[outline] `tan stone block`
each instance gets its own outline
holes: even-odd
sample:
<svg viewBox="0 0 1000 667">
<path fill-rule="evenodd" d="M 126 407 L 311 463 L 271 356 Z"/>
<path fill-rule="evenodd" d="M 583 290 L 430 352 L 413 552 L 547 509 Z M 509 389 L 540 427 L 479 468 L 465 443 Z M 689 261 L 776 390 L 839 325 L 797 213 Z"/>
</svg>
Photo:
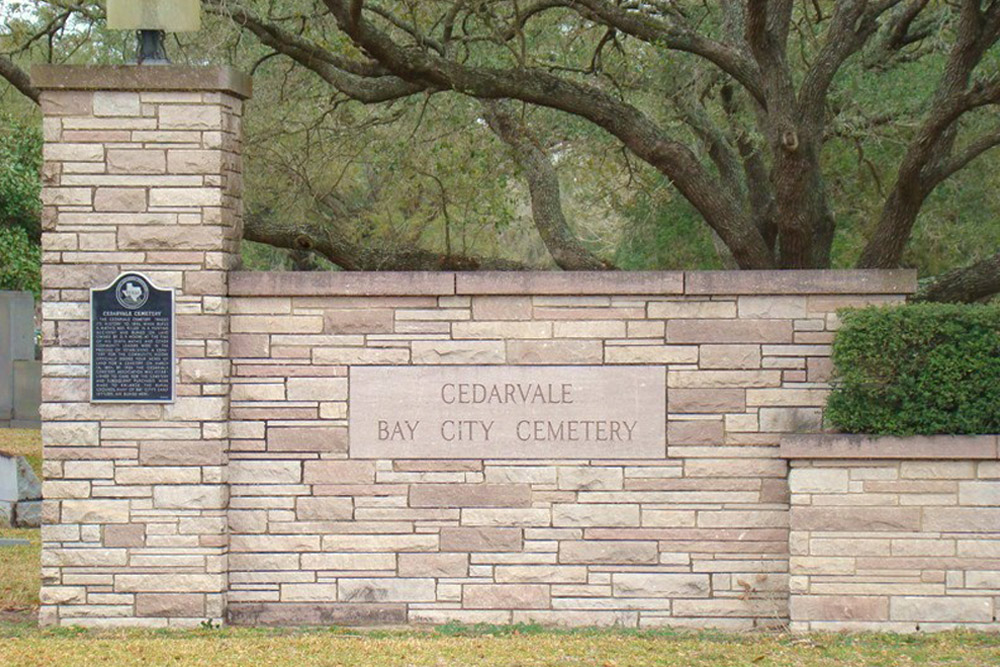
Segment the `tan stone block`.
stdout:
<svg viewBox="0 0 1000 667">
<path fill-rule="evenodd" d="M 107 160 L 108 174 L 163 174 L 166 169 L 165 153 L 161 150 L 137 149 L 108 149 L 107 154 Z"/>
<path fill-rule="evenodd" d="M 134 92 L 112 91 L 95 91 L 93 95 L 93 114 L 98 117 L 119 116 L 140 116 L 140 105 L 139 94 Z"/>
<path fill-rule="evenodd" d="M 393 553 L 306 553 L 301 556 L 303 570 L 352 571 L 395 570 L 397 556 Z"/>
<path fill-rule="evenodd" d="M 778 387 L 781 383 L 781 376 L 780 371 L 766 370 L 735 370 L 729 371 L 721 370 L 674 371 L 670 370 L 668 374 L 668 388 L 718 388 L 731 387 L 735 388 L 760 387 Z"/>
<path fill-rule="evenodd" d="M 159 128 L 170 130 L 218 130 L 223 128 L 222 107 L 214 105 L 168 104 L 158 106 Z"/>
<path fill-rule="evenodd" d="M 399 577 L 430 577 L 439 578 L 466 577 L 468 573 L 468 556 L 463 553 L 451 553 L 429 554 L 412 553 L 399 555 L 398 573 Z"/>
<path fill-rule="evenodd" d="M 824 468 L 792 468 L 789 473 L 789 486 L 791 493 L 848 493 L 849 473 L 848 469 Z"/>
<path fill-rule="evenodd" d="M 544 583 L 559 584 L 586 583 L 588 579 L 587 567 L 545 564 L 537 565 L 499 565 L 495 567 L 495 578 L 498 583 Z"/>
<path fill-rule="evenodd" d="M 470 526 L 549 526 L 551 521 L 550 510 L 539 508 L 518 508 L 514 509 L 502 508 L 468 508 L 462 510 L 462 524 Z"/>
<path fill-rule="evenodd" d="M 713 319 L 705 320 L 693 319 L 687 320 L 680 319 L 667 321 L 666 337 L 667 343 L 791 343 L 793 339 L 792 322 L 787 320 L 721 320 Z"/>
<path fill-rule="evenodd" d="M 900 465 L 900 477 L 904 479 L 974 479 L 976 475 L 976 462 L 972 461 L 902 461 Z"/>
<path fill-rule="evenodd" d="M 961 533 L 978 532 L 995 532 L 1000 524 L 1000 508 L 971 507 L 965 508 L 927 507 L 923 509 L 923 530 Z M 912 511 L 920 511 L 917 507 Z"/>
<path fill-rule="evenodd" d="M 125 566 L 128 561 L 128 555 L 126 549 L 86 548 L 50 548 L 43 551 L 41 561 L 43 567 L 99 567 L 103 568 Z"/>
<path fill-rule="evenodd" d="M 790 574 L 815 576 L 824 575 L 855 575 L 858 568 L 854 557 L 816 556 L 791 556 L 789 560 L 789 570 Z"/>
<path fill-rule="evenodd" d="M 88 188 L 68 188 L 44 187 L 41 192 L 41 201 L 46 206 L 87 206 L 91 205 L 92 199 L 92 191 Z M 47 231 L 51 227 L 46 227 Z"/>
<path fill-rule="evenodd" d="M 46 90 L 41 92 L 40 101 L 44 117 L 57 116 L 90 116 L 93 112 L 93 99 L 94 93 L 90 91 Z"/>
<path fill-rule="evenodd" d="M 234 484 L 298 484 L 302 479 L 302 462 L 294 460 L 232 460 L 229 464 L 229 481 Z"/>
<path fill-rule="evenodd" d="M 334 497 L 313 497 L 309 498 L 298 498 L 296 502 L 296 518 L 301 521 L 347 521 L 353 519 L 353 503 L 350 498 Z"/>
<path fill-rule="evenodd" d="M 473 318 L 477 320 L 530 320 L 532 316 L 532 304 L 531 297 L 523 296 L 475 296 L 472 300 L 472 308 Z"/>
<path fill-rule="evenodd" d="M 180 377 L 182 383 L 210 384 L 220 384 L 228 378 L 229 364 L 228 360 L 216 359 L 183 359 L 179 361 Z"/>
<path fill-rule="evenodd" d="M 267 433 L 267 450 L 272 451 L 280 451 L 284 452 L 299 451 L 333 453 L 342 453 L 347 451 L 348 445 L 348 436 L 346 427 L 269 427 Z"/>
<path fill-rule="evenodd" d="M 184 484 L 198 484 L 201 480 L 201 470 L 196 467 L 172 467 L 158 466 L 154 467 L 136 466 L 118 466 L 115 475 L 115 482 L 120 485 Z"/>
<path fill-rule="evenodd" d="M 640 514 L 639 505 L 631 504 L 620 504 L 580 503 L 578 504 L 554 504 L 552 508 L 552 525 L 559 527 L 577 527 L 610 526 L 627 527 L 640 525 Z"/>
<path fill-rule="evenodd" d="M 435 341 L 415 341 L 411 344 L 412 352 L 412 363 L 417 364 L 503 364 L 506 360 L 506 348 L 503 341 Z"/>
<path fill-rule="evenodd" d="M 43 147 L 43 158 L 47 161 L 76 162 L 102 162 L 105 156 L 104 147 L 98 144 L 74 143 L 46 143 Z"/>
<path fill-rule="evenodd" d="M 470 321 L 468 322 L 455 322 L 452 326 L 452 334 L 454 339 L 537 339 L 552 338 L 552 323 L 543 321 Z"/>
<path fill-rule="evenodd" d="M 170 149 L 167 153 L 167 166 L 170 173 L 177 174 L 217 174 L 222 172 L 222 152 L 215 150 Z"/>
<path fill-rule="evenodd" d="M 654 564 L 658 562 L 658 550 L 656 541 L 636 541 L 616 540 L 612 541 L 594 540 L 564 540 L 559 543 L 559 563 L 622 565 L 639 564 Z"/>
<path fill-rule="evenodd" d="M 630 322 L 628 332 L 624 321 L 604 320 L 584 321 L 558 321 L 554 323 L 553 334 L 555 338 L 597 338 L 601 339 L 608 338 L 621 339 L 627 336 L 634 337 L 647 337 L 638 335 L 632 331 L 632 326 L 639 322 Z M 641 322 L 643 324 L 662 325 L 662 323 Z M 662 337 L 662 327 L 658 335 Z M 650 337 L 657 337 L 654 332 Z"/>
<path fill-rule="evenodd" d="M 245 383 L 241 382 L 232 384 L 230 396 L 233 401 L 282 401 L 286 400 L 284 383 Z"/>
<path fill-rule="evenodd" d="M 204 465 L 222 465 L 223 442 L 215 440 L 201 440 L 199 441 L 155 441 L 143 442 L 139 444 L 139 461 L 141 465 L 158 466 L 189 465 L 193 466 Z"/>
<path fill-rule="evenodd" d="M 410 358 L 410 350 L 405 348 L 363 348 L 346 347 L 342 348 L 322 348 L 313 350 L 313 359 L 316 364 L 350 365 L 356 364 L 395 365 L 408 363 Z"/>
<path fill-rule="evenodd" d="M 801 319 L 808 317 L 807 302 L 807 297 L 803 296 L 740 296 L 738 300 L 739 317 L 743 319 Z"/>
<path fill-rule="evenodd" d="M 671 573 L 639 573 L 620 572 L 612 574 L 612 589 L 614 597 L 640 597 L 657 598 L 668 597 L 673 598 L 708 597 L 711 590 L 709 575 L 705 574 Z"/>
<path fill-rule="evenodd" d="M 840 507 L 808 507 L 792 506 L 791 511 L 791 526 L 793 530 L 871 532 L 916 531 L 920 529 L 921 517 L 921 509 L 915 508 L 881 507 L 874 511 L 870 508 Z M 934 510 L 928 509 L 927 512 L 949 510 Z M 926 519 L 924 529 L 928 529 Z"/>
<path fill-rule="evenodd" d="M 509 527 L 442 527 L 440 534 L 440 547 L 443 552 L 516 552 L 521 551 L 523 546 L 522 529 Z"/>
<path fill-rule="evenodd" d="M 698 348 L 694 346 L 664 345 L 606 345 L 605 350 L 605 362 L 611 364 L 619 363 L 624 364 L 659 364 L 682 363 L 698 363 Z"/>
<path fill-rule="evenodd" d="M 394 322 L 393 311 L 388 309 L 368 309 L 357 308 L 353 309 L 330 309 L 324 310 L 324 333 L 351 334 L 359 333 L 364 334 L 389 333 L 393 331 Z"/>
<path fill-rule="evenodd" d="M 828 382 L 833 374 L 833 363 L 831 359 L 827 357 L 810 357 L 806 359 L 807 369 L 807 380 L 810 382 Z"/>
<path fill-rule="evenodd" d="M 551 606 L 548 586 L 532 584 L 468 584 L 463 586 L 462 604 L 463 608 L 478 609 L 545 609 Z"/>
<path fill-rule="evenodd" d="M 115 462 L 109 461 L 67 461 L 62 463 L 63 477 L 69 479 L 111 479 L 114 475 Z M 47 478 L 54 475 L 43 467 L 43 472 Z"/>
<path fill-rule="evenodd" d="M 989 622 L 993 620 L 994 605 L 992 599 L 988 597 L 905 596 L 894 596 L 889 601 L 890 619 L 897 621 L 975 623 Z"/>
<path fill-rule="evenodd" d="M 436 600 L 436 583 L 434 579 L 428 578 L 341 578 L 338 585 L 338 596 L 341 601 L 364 602 L 431 602 Z"/>
<path fill-rule="evenodd" d="M 123 188 L 101 187 L 96 190 L 93 203 L 95 211 L 124 212 L 141 212 L 146 210 L 147 200 L 145 188 Z"/>
<path fill-rule="evenodd" d="M 667 440 L 670 445 L 718 445 L 723 443 L 725 438 L 722 420 L 714 419 L 701 419 L 703 420 L 680 421 L 672 420 L 668 421 L 668 436 Z"/>
<path fill-rule="evenodd" d="M 825 406 L 829 393 L 829 389 L 798 389 L 777 388 L 773 389 L 747 389 L 747 406 L 806 406 L 821 407 Z"/>
<path fill-rule="evenodd" d="M 581 364 L 600 364 L 603 359 L 603 346 L 601 341 L 581 340 L 542 340 L 538 341 L 507 341 L 507 362 L 511 364 L 539 364 L 558 363 Z"/>
<path fill-rule="evenodd" d="M 729 345 L 702 345 L 700 348 L 699 367 L 709 369 L 760 369 L 761 363 L 760 345 L 731 344 Z"/>
<path fill-rule="evenodd" d="M 66 523 L 89 523 L 93 524 L 114 523 L 128 523 L 130 519 L 129 500 L 123 500 L 90 499 L 91 500 L 64 500 L 60 503 L 61 509 L 61 522 Z"/>
<path fill-rule="evenodd" d="M 693 527 L 696 523 L 696 513 L 692 510 L 663 510 L 643 509 L 641 517 L 643 527 Z"/>
<path fill-rule="evenodd" d="M 42 440 L 46 446 L 66 445 L 71 446 L 95 446 L 100 443 L 99 422 L 59 422 L 47 421 L 42 424 Z"/>
<path fill-rule="evenodd" d="M 347 399 L 347 379 L 339 377 L 331 378 L 288 378 L 287 383 L 287 399 L 291 401 L 335 401 Z"/>
<path fill-rule="evenodd" d="M 759 431 L 763 433 L 802 433 L 817 432 L 821 430 L 823 425 L 823 408 L 790 407 L 792 408 L 761 408 L 759 412 Z"/>
<path fill-rule="evenodd" d="M 141 547 L 145 545 L 145 524 L 129 523 L 131 524 L 113 524 L 103 526 L 102 530 L 103 534 L 102 541 L 103 545 L 107 547 Z"/>
<path fill-rule="evenodd" d="M 529 507 L 531 503 L 531 488 L 527 485 L 455 484 L 415 484 L 410 486 L 409 499 L 409 507 Z"/>
<path fill-rule="evenodd" d="M 966 506 L 991 506 L 995 507 L 1000 506 L 1000 481 L 964 481 L 959 483 L 959 504 Z"/>
<path fill-rule="evenodd" d="M 140 593 L 135 596 L 136 615 L 142 617 L 185 618 L 203 618 L 205 614 L 205 595 L 192 593 L 184 594 L 170 594 Z"/>
<path fill-rule="evenodd" d="M 114 578 L 114 592 L 157 593 L 161 592 L 170 593 L 187 593 L 208 592 L 221 593 L 224 589 L 224 576 L 219 574 L 197 574 L 170 572 L 171 573 L 116 574 Z"/>
<path fill-rule="evenodd" d="M 558 489 L 584 491 L 597 491 L 618 490 L 623 488 L 623 469 L 615 467 L 608 468 L 587 466 L 580 466 L 566 467 L 558 467 Z"/>
<path fill-rule="evenodd" d="M 184 485 L 158 486 L 153 489 L 153 506 L 158 509 L 199 509 L 203 510 L 222 509 L 226 507 L 228 494 L 226 486 L 222 485 L 203 484 L 201 485 Z"/>
<path fill-rule="evenodd" d="M 648 309 L 648 317 L 671 320 L 685 318 L 701 319 L 706 318 L 734 318 L 737 314 L 737 304 L 733 301 L 675 301 L 657 302 L 649 302 Z"/>
<path fill-rule="evenodd" d="M 270 349 L 269 336 L 266 334 L 245 334 L 235 333 L 230 335 L 230 353 L 232 357 L 259 358 L 266 358 L 270 356 Z"/>
<path fill-rule="evenodd" d="M 791 619 L 799 621 L 851 621 L 855 620 L 876 621 L 888 620 L 888 598 L 884 597 L 841 595 L 792 595 L 789 600 Z"/>
<path fill-rule="evenodd" d="M 183 292 L 188 295 L 213 295 L 217 296 L 226 294 L 227 288 L 227 273 L 222 271 L 197 270 L 199 271 L 185 271 L 183 285 Z M 209 235 L 206 239 L 217 243 L 211 249 L 221 246 L 222 242 L 221 236 Z"/>
<path fill-rule="evenodd" d="M 149 189 L 149 207 L 174 208 L 201 207 L 219 207 L 224 205 L 222 188 L 204 187 L 160 187 Z"/>
<path fill-rule="evenodd" d="M 307 484 L 369 484 L 375 482 L 375 467 L 374 462 L 368 461 L 321 460 L 317 461 L 305 461 L 303 481 Z"/>
<path fill-rule="evenodd" d="M 745 389 L 672 389 L 668 394 L 668 409 L 670 413 L 715 413 L 742 412 L 745 408 Z"/>
</svg>

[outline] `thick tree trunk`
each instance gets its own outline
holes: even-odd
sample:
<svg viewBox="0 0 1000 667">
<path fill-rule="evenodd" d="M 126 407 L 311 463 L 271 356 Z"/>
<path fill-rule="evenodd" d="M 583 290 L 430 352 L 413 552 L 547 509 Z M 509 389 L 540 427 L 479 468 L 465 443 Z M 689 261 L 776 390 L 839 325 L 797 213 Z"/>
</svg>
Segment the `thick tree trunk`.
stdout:
<svg viewBox="0 0 1000 667">
<path fill-rule="evenodd" d="M 386 271 L 391 270 L 410 271 L 467 270 L 526 270 L 533 268 L 520 263 L 502 259 L 440 253 L 415 248 L 371 249 L 352 243 L 330 226 L 320 221 L 293 221 L 276 216 L 267 211 L 256 211 L 245 214 L 243 238 L 296 252 L 311 251 L 320 254 L 344 270 L 351 271 Z"/>
<path fill-rule="evenodd" d="M 502 101 L 483 102 L 485 117 L 491 130 L 510 147 L 515 160 L 523 171 L 529 188 L 534 223 L 548 251 L 558 266 L 565 270 L 602 270 L 616 268 L 611 264 L 596 257 L 582 244 L 567 222 L 562 208 L 560 186 L 557 173 L 548 156 L 541 148 L 529 131 Z"/>
<path fill-rule="evenodd" d="M 952 302 L 972 303 L 1000 294 L 1000 251 L 992 256 L 970 266 L 952 270 L 938 276 L 925 284 L 913 298 L 917 301 Z"/>
</svg>

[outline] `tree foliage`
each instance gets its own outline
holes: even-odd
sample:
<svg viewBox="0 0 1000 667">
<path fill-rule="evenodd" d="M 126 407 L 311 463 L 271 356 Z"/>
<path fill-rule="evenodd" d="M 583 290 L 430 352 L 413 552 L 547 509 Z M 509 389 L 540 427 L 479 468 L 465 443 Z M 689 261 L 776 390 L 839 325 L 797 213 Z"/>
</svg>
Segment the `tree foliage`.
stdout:
<svg viewBox="0 0 1000 667">
<path fill-rule="evenodd" d="M 930 275 L 976 259 L 977 285 L 1000 290 L 996 240 L 1000 235 L 1000 162 L 992 150 L 1000 141 L 995 109 L 1000 102 L 1000 0 L 723 0 L 718 3 L 580 0 L 205 0 L 206 30 L 170 38 L 175 61 L 232 63 L 254 73 L 257 95 L 248 120 L 248 237 L 302 253 L 316 252 L 345 269 L 561 266 L 565 268 L 916 266 Z M 127 58 L 129 37 L 104 31 L 100 2 L 46 0 L 35 16 L 12 30 L 0 73 L 29 98 L 15 73 L 19 65 L 39 57 L 80 62 Z M 507 122 L 489 122 L 491 108 L 504 110 Z"/>
</svg>

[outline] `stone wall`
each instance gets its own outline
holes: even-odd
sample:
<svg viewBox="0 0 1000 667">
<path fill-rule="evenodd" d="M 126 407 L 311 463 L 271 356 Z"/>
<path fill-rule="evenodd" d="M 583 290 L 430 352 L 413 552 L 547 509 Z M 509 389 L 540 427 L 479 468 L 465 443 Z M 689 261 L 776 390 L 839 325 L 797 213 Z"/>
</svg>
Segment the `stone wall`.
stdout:
<svg viewBox="0 0 1000 667">
<path fill-rule="evenodd" d="M 791 460 L 790 485 L 791 623 L 794 630 L 870 630 L 906 632 L 964 627 L 998 631 L 1000 607 L 1000 466 L 997 436 L 952 436 L 869 439 L 863 436 L 794 436 L 783 439 L 782 453 Z"/>
<path fill-rule="evenodd" d="M 231 383 L 229 619 L 234 623 L 308 623 L 535 622 L 559 624 L 749 628 L 784 623 L 788 614 L 788 506 L 785 462 L 777 449 L 782 433 L 818 430 L 828 389 L 829 355 L 838 307 L 901 301 L 914 284 L 911 272 L 868 272 L 547 274 L 234 274 L 231 283 Z M 373 460 L 356 458 L 349 424 L 351 381 L 358 366 L 426 367 L 444 364 L 480 368 L 530 365 L 541 379 L 557 377 L 572 365 L 653 368 L 666 375 L 666 442 L 654 459 L 601 458 L 528 458 L 498 449 L 490 458 L 412 459 L 405 454 Z"/>
<path fill-rule="evenodd" d="M 900 630 L 954 621 L 988 625 L 995 610 L 996 498 L 995 467 L 960 449 L 960 463 L 825 462 L 778 448 L 784 436 L 821 429 L 838 307 L 902 302 L 916 287 L 913 271 L 614 273 L 234 273 L 241 227 L 241 117 L 250 82 L 228 69 L 169 67 L 41 67 L 32 72 L 44 113 L 43 224 L 43 441 L 45 445 L 41 621 L 46 624 L 194 626 L 206 620 L 239 624 L 382 624 L 464 622 L 700 627 L 738 630 L 786 624 L 805 629 L 857 618 Z M 158 287 L 176 290 L 177 398 L 168 404 L 94 404 L 89 398 L 89 289 L 105 287 L 123 271 L 141 271 Z M 503 388 L 512 405 L 474 405 L 478 379 Z M 512 400 L 529 381 L 548 389 L 542 401 Z M 795 511 L 790 514 L 787 455 L 795 458 Z M 820 554 L 857 547 L 878 550 L 878 557 Z M 952 612 L 914 612 L 925 597 Z M 422 420 L 441 425 L 437 435 L 423 431 Z"/>
<path fill-rule="evenodd" d="M 227 478 L 229 390 L 227 272 L 234 266 L 241 232 L 241 100 L 249 95 L 249 80 L 229 70 L 216 68 L 43 66 L 32 70 L 44 114 L 43 221 L 43 407 L 44 483 L 41 621 L 47 624 L 165 624 L 178 617 L 184 625 L 224 617 L 227 585 Z M 140 270 L 159 287 L 176 289 L 177 398 L 171 405 L 89 403 L 89 289 L 106 287 L 121 271 Z"/>
</svg>

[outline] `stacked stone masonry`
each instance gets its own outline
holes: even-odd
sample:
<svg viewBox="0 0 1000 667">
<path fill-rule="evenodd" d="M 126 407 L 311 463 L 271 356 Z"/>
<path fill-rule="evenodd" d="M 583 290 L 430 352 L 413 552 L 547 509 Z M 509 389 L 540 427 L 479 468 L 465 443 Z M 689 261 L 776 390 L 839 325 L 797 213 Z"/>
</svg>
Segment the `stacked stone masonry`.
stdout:
<svg viewBox="0 0 1000 667">
<path fill-rule="evenodd" d="M 223 619 L 227 585 L 227 467 L 229 428 L 228 272 L 234 267 L 241 233 L 241 100 L 249 95 L 248 82 L 228 70 L 118 67 L 93 68 L 41 67 L 33 70 L 34 83 L 42 89 L 43 133 L 43 408 L 44 482 L 41 623 L 159 625 Z M 89 289 L 106 287 L 120 272 L 141 271 L 159 287 L 176 289 L 177 399 L 170 405 L 89 403 Z"/>
<path fill-rule="evenodd" d="M 1000 629 L 1000 470 L 996 436 L 888 438 L 869 440 L 862 436 L 793 436 L 784 438 L 781 452 L 791 460 L 790 566 L 791 622 L 794 630 L 870 630 L 904 632 L 939 630 L 960 627 L 995 631 Z"/>
<path fill-rule="evenodd" d="M 237 624 L 406 624 L 462 622 L 698 627 L 740 630 L 792 623 L 821 628 L 843 596 L 881 597 L 889 611 L 871 621 L 904 621 L 906 597 L 978 598 L 977 624 L 997 608 L 982 577 L 996 548 L 987 534 L 952 539 L 956 559 L 971 539 L 981 540 L 979 560 L 948 565 L 942 582 L 925 562 L 898 560 L 890 573 L 870 573 L 862 557 L 852 562 L 854 580 L 890 586 L 872 593 L 823 570 L 821 528 L 799 525 L 790 544 L 788 462 L 779 445 L 789 433 L 820 431 L 831 369 L 830 348 L 840 307 L 902 302 L 916 285 L 911 271 L 783 272 L 258 274 L 234 271 L 241 229 L 240 119 L 250 83 L 227 69 L 44 67 L 33 72 L 44 114 L 43 437 L 45 448 L 42 619 L 43 624 L 193 626 L 207 620 Z M 352 379 L 364 367 L 445 368 L 610 367 L 657 375 L 665 387 L 662 447 L 644 458 L 532 456 L 406 456 L 361 457 L 350 432 Z M 109 405 L 89 403 L 89 292 L 131 269 L 176 292 L 177 398 L 172 404 Z M 995 463 L 948 470 L 939 491 L 916 491 L 929 480 L 877 492 L 845 466 L 832 474 L 848 483 L 820 492 L 796 485 L 795 503 L 885 504 L 890 517 L 906 503 L 950 499 L 979 511 L 996 487 L 970 485 L 988 478 Z M 909 548 L 936 509 L 927 507 L 895 548 Z M 879 466 L 907 481 L 915 469 L 899 461 Z M 920 575 L 897 575 L 910 562 Z M 821 477 L 836 465 L 815 463 Z"/>
</svg>

